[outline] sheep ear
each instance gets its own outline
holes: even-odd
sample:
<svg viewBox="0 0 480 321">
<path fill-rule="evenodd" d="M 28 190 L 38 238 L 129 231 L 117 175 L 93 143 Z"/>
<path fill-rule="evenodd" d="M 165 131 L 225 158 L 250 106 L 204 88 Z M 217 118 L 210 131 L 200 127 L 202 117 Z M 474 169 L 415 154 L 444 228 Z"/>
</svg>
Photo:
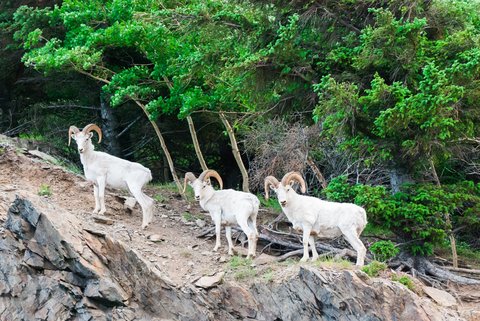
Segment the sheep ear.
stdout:
<svg viewBox="0 0 480 321">
<path fill-rule="evenodd" d="M 207 185 L 211 185 L 211 181 L 209 177 L 206 181 Z"/>
<path fill-rule="evenodd" d="M 277 190 L 273 184 L 270 184 L 269 186 L 271 190 L 276 191 Z"/>
<path fill-rule="evenodd" d="M 193 182 L 191 181 L 186 182 L 188 183 L 188 185 L 193 187 Z"/>
<path fill-rule="evenodd" d="M 93 136 L 93 132 L 89 132 L 88 134 L 89 138 L 92 138 Z"/>
</svg>

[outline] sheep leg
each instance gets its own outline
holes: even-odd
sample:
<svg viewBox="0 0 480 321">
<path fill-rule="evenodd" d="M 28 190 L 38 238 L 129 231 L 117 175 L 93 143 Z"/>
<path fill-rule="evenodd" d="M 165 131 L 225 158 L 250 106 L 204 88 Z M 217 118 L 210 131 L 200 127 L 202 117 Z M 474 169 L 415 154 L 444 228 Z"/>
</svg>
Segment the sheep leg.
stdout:
<svg viewBox="0 0 480 321">
<path fill-rule="evenodd" d="M 221 214 L 212 214 L 212 217 L 214 221 L 215 225 L 216 238 L 216 242 L 213 252 L 216 252 L 221 245 L 221 240 L 220 236 L 221 232 Z"/>
<path fill-rule="evenodd" d="M 105 193 L 106 177 L 104 176 L 100 176 L 97 178 L 98 188 L 98 197 L 100 205 L 100 209 L 99 214 L 102 215 L 106 212 L 105 201 L 105 196 L 104 198 Z"/>
<path fill-rule="evenodd" d="M 302 259 L 299 261 L 304 262 L 305 262 L 308 260 L 309 256 L 308 245 L 311 234 L 311 227 L 303 227 L 303 241 L 304 253 Z"/>
<path fill-rule="evenodd" d="M 240 226 L 243 232 L 247 235 L 248 241 L 248 246 L 247 259 L 249 259 L 256 256 L 255 247 L 256 249 L 256 240 L 257 236 L 256 235 L 256 231 L 251 228 L 248 223 L 247 220 L 237 221 Z"/>
<path fill-rule="evenodd" d="M 228 255 L 234 256 L 233 248 L 233 244 L 231 236 L 231 226 L 226 226 L 225 228 L 227 241 L 228 243 Z"/>
<path fill-rule="evenodd" d="M 314 236 L 311 235 L 309 238 L 309 242 L 312 252 L 312 261 L 316 261 L 318 259 L 318 255 L 319 256 L 317 251 L 316 248 Z"/>
<path fill-rule="evenodd" d="M 257 215 L 252 215 L 251 218 L 251 224 L 249 224 L 254 233 L 253 245 L 252 252 L 255 257 L 256 254 L 256 248 L 258 237 L 258 232 L 256 224 L 256 219 Z"/>
<path fill-rule="evenodd" d="M 127 185 L 131 193 L 139 203 L 142 209 L 142 229 L 144 229 L 152 222 L 153 218 L 153 206 L 154 200 L 149 197 L 143 193 L 141 189 L 143 187 L 127 182 Z"/>
<path fill-rule="evenodd" d="M 94 183 L 94 193 L 95 203 L 95 207 L 92 213 L 95 214 L 97 214 L 100 210 L 99 192 L 98 187 L 96 183 Z"/>
<path fill-rule="evenodd" d="M 357 258 L 356 265 L 358 266 L 362 266 L 364 265 L 364 261 L 366 254 L 366 249 L 364 245 L 359 238 L 356 233 L 356 230 L 350 230 L 346 231 L 342 231 L 345 238 L 357 253 Z"/>
</svg>

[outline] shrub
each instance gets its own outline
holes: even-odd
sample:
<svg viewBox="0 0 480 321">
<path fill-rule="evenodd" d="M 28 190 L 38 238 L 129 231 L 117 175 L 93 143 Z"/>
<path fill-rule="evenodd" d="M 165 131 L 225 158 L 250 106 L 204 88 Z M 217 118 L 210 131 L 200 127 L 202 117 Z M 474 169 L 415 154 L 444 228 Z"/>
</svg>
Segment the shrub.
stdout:
<svg viewBox="0 0 480 321">
<path fill-rule="evenodd" d="M 406 275 L 399 276 L 396 274 L 392 274 L 391 278 L 392 280 L 400 283 L 406 286 L 409 290 L 413 291 L 415 290 L 415 286 L 414 283 L 411 278 Z"/>
<path fill-rule="evenodd" d="M 362 267 L 362 271 L 364 272 L 371 277 L 375 277 L 379 275 L 381 271 L 383 271 L 387 269 L 387 265 L 385 263 L 376 261 L 372 261 L 371 263 Z"/>
<path fill-rule="evenodd" d="M 394 257 L 399 253 L 399 249 L 396 247 L 394 243 L 389 240 L 387 241 L 380 241 L 376 242 L 369 247 L 369 249 L 374 255 L 375 260 L 385 262 Z"/>
</svg>

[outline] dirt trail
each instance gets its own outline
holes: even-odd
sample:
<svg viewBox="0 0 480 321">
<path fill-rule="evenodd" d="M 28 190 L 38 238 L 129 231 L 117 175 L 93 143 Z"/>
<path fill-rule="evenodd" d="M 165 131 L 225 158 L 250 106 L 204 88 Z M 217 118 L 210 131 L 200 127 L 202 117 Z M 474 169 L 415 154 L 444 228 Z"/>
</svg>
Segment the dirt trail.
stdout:
<svg viewBox="0 0 480 321">
<path fill-rule="evenodd" d="M 23 154 L 20 150 L 2 148 L 0 155 L 0 219 L 4 222 L 8 207 L 17 195 L 24 191 L 37 194 L 42 190 L 46 193 L 45 200 L 66 209 L 81 218 L 83 222 L 82 228 L 108 234 L 126 243 L 132 248 L 140 253 L 151 262 L 158 265 L 170 280 L 179 286 L 187 284 L 204 275 L 209 275 L 225 269 L 228 261 L 226 253 L 226 240 L 222 239 L 222 247 L 218 253 L 211 252 L 215 242 L 195 237 L 203 230 L 199 225 L 205 224 L 204 230 L 211 225 L 210 217 L 201 212 L 201 208 L 194 203 L 191 204 L 179 198 L 177 193 L 164 189 L 160 190 L 154 187 L 147 187 L 146 193 L 153 197 L 161 198 L 162 202 L 156 201 L 153 223 L 145 230 L 141 230 L 142 215 L 138 203 L 132 212 L 124 209 L 122 196 L 130 196 L 127 191 L 106 190 L 106 200 L 107 212 L 105 217 L 113 221 L 112 225 L 97 223 L 91 213 L 94 206 L 93 188 L 82 176 L 71 173 L 61 167 L 46 162 L 28 153 Z M 153 241 L 149 238 L 158 239 Z"/>
</svg>

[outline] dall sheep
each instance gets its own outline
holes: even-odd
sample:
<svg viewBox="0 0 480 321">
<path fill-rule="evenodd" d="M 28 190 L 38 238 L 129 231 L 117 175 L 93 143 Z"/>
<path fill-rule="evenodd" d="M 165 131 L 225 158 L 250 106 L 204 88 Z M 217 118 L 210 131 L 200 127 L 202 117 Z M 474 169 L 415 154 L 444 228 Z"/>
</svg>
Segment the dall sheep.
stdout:
<svg viewBox="0 0 480 321">
<path fill-rule="evenodd" d="M 213 170 L 204 170 L 197 179 L 192 172 L 185 173 L 184 187 L 185 192 L 187 182 L 193 188 L 196 200 L 200 202 L 200 206 L 205 210 L 209 212 L 215 224 L 216 238 L 216 243 L 213 251 L 216 252 L 221 244 L 220 237 L 221 225 L 225 225 L 226 236 L 228 243 L 228 254 L 233 256 L 233 243 L 231 237 L 231 225 L 239 225 L 248 238 L 248 251 L 247 258 L 255 257 L 256 253 L 256 244 L 258 236 L 256 221 L 260 203 L 257 197 L 250 193 L 242 192 L 231 189 L 215 191 L 210 182 L 210 177 L 215 178 L 219 183 L 222 189 L 223 183 L 219 174 Z"/>
<path fill-rule="evenodd" d="M 95 207 L 93 213 L 103 214 L 106 212 L 104 196 L 105 186 L 122 189 L 127 188 L 139 203 L 143 211 L 142 229 L 146 228 L 153 218 L 153 209 L 154 201 L 142 192 L 142 187 L 152 179 L 151 171 L 147 168 L 140 164 L 119 158 L 103 152 L 95 151 L 91 139 L 93 135 L 92 131 L 98 132 L 98 143 L 100 143 L 102 138 L 102 131 L 96 124 L 89 124 L 80 131 L 76 126 L 70 126 L 69 131 L 69 140 L 68 145 L 70 145 L 72 137 L 76 142 L 86 179 L 94 184 Z"/>
<path fill-rule="evenodd" d="M 269 195 L 268 189 L 271 188 L 277 195 L 278 200 L 289 221 L 293 224 L 293 229 L 303 231 L 303 241 L 304 253 L 301 261 L 306 261 L 309 257 L 308 246 L 309 242 L 312 252 L 312 260 L 316 260 L 318 256 L 315 245 L 314 235 L 323 238 L 334 238 L 343 235 L 350 244 L 357 252 L 357 258 L 356 265 L 363 266 L 366 253 L 366 249 L 359 237 L 367 223 L 366 211 L 361 207 L 351 203 L 342 203 L 325 201 L 314 197 L 297 194 L 292 187 L 293 181 L 297 181 L 300 185 L 303 194 L 306 190 L 305 182 L 299 172 L 290 172 L 284 175 L 280 183 L 274 176 L 269 176 L 265 178 L 265 198 L 268 199 Z"/>
</svg>

